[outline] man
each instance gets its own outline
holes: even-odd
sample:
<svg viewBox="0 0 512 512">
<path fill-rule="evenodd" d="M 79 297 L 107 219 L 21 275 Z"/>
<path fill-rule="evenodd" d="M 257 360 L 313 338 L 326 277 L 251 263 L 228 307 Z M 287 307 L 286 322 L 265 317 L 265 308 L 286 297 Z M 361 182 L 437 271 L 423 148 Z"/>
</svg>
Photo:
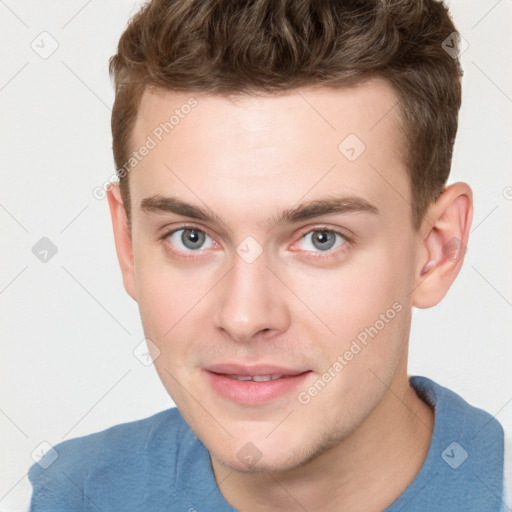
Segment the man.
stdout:
<svg viewBox="0 0 512 512">
<path fill-rule="evenodd" d="M 503 431 L 497 420 L 430 379 L 406 375 L 412 307 L 430 308 L 442 300 L 461 269 L 472 218 L 472 191 L 464 182 L 447 185 L 460 102 L 460 68 L 455 54 L 444 47 L 457 45 L 456 31 L 443 4 L 432 0 L 339 2 L 307 0 L 203 1 L 154 0 L 133 17 L 110 64 L 117 88 L 112 120 L 114 154 L 120 182 L 108 190 L 116 247 L 126 291 L 139 305 L 144 330 L 157 372 L 177 407 L 148 418 L 57 445 L 58 459 L 46 469 L 36 464 L 30 471 L 33 510 L 278 511 L 312 510 L 375 511 L 500 511 L 503 501 Z"/>
</svg>

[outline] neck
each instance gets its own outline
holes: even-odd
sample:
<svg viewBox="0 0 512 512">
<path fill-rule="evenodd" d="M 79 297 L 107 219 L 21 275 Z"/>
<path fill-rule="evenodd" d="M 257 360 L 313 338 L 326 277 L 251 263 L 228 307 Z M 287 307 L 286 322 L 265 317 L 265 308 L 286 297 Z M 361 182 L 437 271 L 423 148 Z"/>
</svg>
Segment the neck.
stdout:
<svg viewBox="0 0 512 512">
<path fill-rule="evenodd" d="M 224 466 L 212 457 L 212 465 L 217 483 L 226 500 L 237 509 L 244 512 L 277 511 L 331 510 L 358 511 L 379 512 L 393 503 L 414 479 L 423 464 L 429 449 L 434 423 L 434 411 L 418 397 L 409 383 L 405 368 L 394 379 L 377 406 L 356 430 L 337 444 L 306 464 L 285 472 L 249 474 L 239 473 Z"/>
</svg>

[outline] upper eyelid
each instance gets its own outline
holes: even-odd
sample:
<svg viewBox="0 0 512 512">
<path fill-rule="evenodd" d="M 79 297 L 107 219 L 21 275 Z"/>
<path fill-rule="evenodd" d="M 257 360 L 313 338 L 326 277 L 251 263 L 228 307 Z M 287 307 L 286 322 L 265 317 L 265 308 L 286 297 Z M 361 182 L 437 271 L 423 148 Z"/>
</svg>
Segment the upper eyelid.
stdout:
<svg viewBox="0 0 512 512">
<path fill-rule="evenodd" d="M 342 238 L 343 242 L 339 247 L 333 249 L 329 249 L 325 251 L 318 250 L 314 251 L 303 251 L 307 253 L 327 254 L 333 254 L 342 249 L 347 243 L 350 245 L 354 244 L 354 239 L 346 234 L 342 231 L 329 228 L 321 228 L 316 228 L 310 229 L 302 233 L 296 241 L 292 243 L 292 247 L 293 247 L 300 243 L 303 238 L 313 232 L 326 231 L 339 235 Z"/>
<path fill-rule="evenodd" d="M 179 231 L 186 230 L 194 230 L 202 232 L 213 241 L 214 244 L 218 244 L 213 236 L 208 233 L 205 229 L 192 225 L 187 224 L 187 225 L 175 228 L 172 228 L 167 231 L 164 231 L 164 234 L 158 239 L 164 241 L 172 235 Z M 197 250 L 192 250 L 189 252 L 199 252 L 205 249 L 199 249 Z"/>
<path fill-rule="evenodd" d="M 353 236 L 346 233 L 347 229 L 338 228 L 334 228 L 323 225 L 320 225 L 316 227 L 310 227 L 299 230 L 299 236 L 301 237 L 312 232 L 323 231 L 327 231 L 335 233 L 340 235 L 348 240 L 352 240 Z M 165 238 L 173 234 L 178 231 L 183 230 L 194 229 L 202 232 L 209 236 L 210 238 L 215 239 L 212 235 L 207 228 L 193 224 L 188 223 L 184 225 L 166 230 L 162 228 L 164 232 L 160 238 Z"/>
<path fill-rule="evenodd" d="M 203 227 L 192 224 L 187 224 L 178 227 L 170 228 L 166 229 L 162 227 L 163 234 L 159 238 L 162 239 L 166 238 L 178 231 L 183 230 L 195 230 L 203 232 L 211 238 L 214 239 L 214 237 L 210 234 L 208 230 Z"/>
<path fill-rule="evenodd" d="M 350 235 L 345 232 L 348 230 L 341 228 L 335 228 L 321 225 L 316 227 L 310 228 L 304 228 L 303 230 L 299 230 L 299 236 L 303 236 L 312 232 L 325 231 L 326 231 L 338 234 L 348 239 Z"/>
</svg>

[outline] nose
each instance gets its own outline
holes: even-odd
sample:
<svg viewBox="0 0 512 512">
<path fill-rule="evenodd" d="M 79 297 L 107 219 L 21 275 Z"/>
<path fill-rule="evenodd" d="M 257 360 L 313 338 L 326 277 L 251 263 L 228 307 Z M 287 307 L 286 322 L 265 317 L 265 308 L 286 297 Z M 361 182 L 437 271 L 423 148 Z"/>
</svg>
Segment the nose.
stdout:
<svg viewBox="0 0 512 512">
<path fill-rule="evenodd" d="M 216 296 L 214 322 L 216 328 L 221 330 L 234 341 L 241 342 L 247 342 L 264 335 L 268 337 L 284 331 L 289 327 L 290 317 L 288 308 L 285 302 L 286 297 L 282 285 L 271 270 L 267 266 L 267 261 L 263 253 L 255 262 L 248 263 L 237 255 L 234 261 L 232 269 L 219 285 Z"/>
</svg>

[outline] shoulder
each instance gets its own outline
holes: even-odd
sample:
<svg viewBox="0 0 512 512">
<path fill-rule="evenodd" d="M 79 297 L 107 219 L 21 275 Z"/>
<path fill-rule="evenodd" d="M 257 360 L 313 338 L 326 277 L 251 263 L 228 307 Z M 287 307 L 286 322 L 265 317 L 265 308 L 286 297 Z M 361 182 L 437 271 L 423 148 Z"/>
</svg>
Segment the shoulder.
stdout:
<svg viewBox="0 0 512 512">
<path fill-rule="evenodd" d="M 404 501 L 411 500 L 418 508 L 409 507 L 410 510 L 424 510 L 426 503 L 433 510 L 464 510 L 468 512 L 493 511 L 499 511 L 503 494 L 504 430 L 498 420 L 486 411 L 470 404 L 454 391 L 442 386 L 427 378 L 414 376 L 409 381 L 419 396 L 435 410 L 435 419 L 430 448 L 423 466 L 414 481 L 396 505 L 402 505 Z M 421 504 L 414 501 L 416 494 L 421 497 Z M 428 492 L 420 492 L 426 485 Z"/>
<path fill-rule="evenodd" d="M 435 428 L 441 433 L 454 436 L 460 439 L 466 439 L 472 443 L 494 443 L 498 440 L 503 444 L 504 432 L 498 420 L 486 411 L 470 404 L 463 398 L 453 391 L 425 377 L 415 376 L 410 379 L 411 384 L 421 398 L 432 406 L 436 412 L 436 419 Z"/>
<path fill-rule="evenodd" d="M 141 420 L 117 425 L 100 432 L 68 440 L 55 445 L 40 461 L 32 466 L 29 471 L 29 479 L 33 489 L 31 510 L 88 510 L 94 503 L 95 499 L 104 500 L 102 495 L 121 493 L 135 497 L 141 478 L 146 478 L 153 468 L 168 467 L 166 472 L 169 477 L 175 466 L 181 446 L 193 446 L 196 439 L 176 407 Z"/>
<path fill-rule="evenodd" d="M 169 448 L 176 444 L 179 437 L 187 433 L 188 427 L 177 409 L 173 408 L 144 419 L 116 425 L 99 432 L 61 442 L 53 447 L 57 457 L 54 462 L 63 469 L 69 469 L 90 464 L 115 464 L 120 458 L 125 459 L 131 456 L 137 456 L 141 449 L 148 450 L 153 443 L 165 443 Z M 43 458 L 39 463 L 32 466 L 29 474 L 38 473 L 38 467 L 44 467 L 48 462 Z M 55 458 L 55 453 L 48 458 Z"/>
</svg>

